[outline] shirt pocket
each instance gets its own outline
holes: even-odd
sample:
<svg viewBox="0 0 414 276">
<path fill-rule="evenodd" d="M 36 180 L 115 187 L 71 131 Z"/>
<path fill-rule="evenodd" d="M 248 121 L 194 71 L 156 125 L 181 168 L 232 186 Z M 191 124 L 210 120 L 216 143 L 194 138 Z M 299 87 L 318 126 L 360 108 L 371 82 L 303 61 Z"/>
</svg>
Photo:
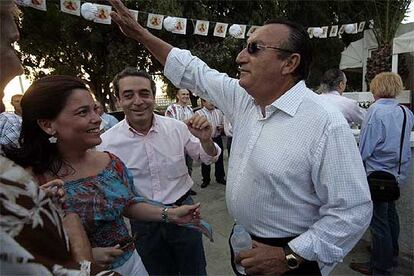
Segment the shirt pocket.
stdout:
<svg viewBox="0 0 414 276">
<path fill-rule="evenodd" d="M 173 179 L 181 177 L 188 173 L 188 170 L 185 162 L 185 158 L 183 154 L 181 155 L 176 155 L 170 156 L 167 158 L 162 162 L 163 170 L 165 172 L 165 176 L 169 179 Z"/>
</svg>

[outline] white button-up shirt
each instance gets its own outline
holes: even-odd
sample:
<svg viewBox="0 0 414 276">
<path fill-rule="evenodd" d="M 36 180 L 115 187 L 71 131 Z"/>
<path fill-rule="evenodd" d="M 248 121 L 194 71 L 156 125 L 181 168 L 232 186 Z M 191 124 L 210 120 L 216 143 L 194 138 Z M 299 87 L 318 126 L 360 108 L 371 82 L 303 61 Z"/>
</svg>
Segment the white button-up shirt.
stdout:
<svg viewBox="0 0 414 276">
<path fill-rule="evenodd" d="M 366 113 L 366 110 L 358 106 L 357 101 L 350 99 L 340 95 L 338 91 L 329 91 L 331 92 L 321 94 L 320 96 L 327 101 L 336 107 L 343 115 L 350 125 L 353 122 L 361 124 L 364 117 Z"/>
<path fill-rule="evenodd" d="M 121 159 L 132 174 L 136 190 L 141 196 L 167 204 L 172 204 L 185 194 L 192 187 L 193 182 L 188 173 L 185 161 L 185 152 L 194 160 L 209 164 L 216 161 L 221 151 L 219 147 L 215 144 L 217 152 L 217 156 L 209 156 L 204 150 L 198 138 L 192 135 L 184 123 L 174 119 L 161 116 L 154 114 L 153 125 L 147 134 L 144 135 L 134 130 L 125 119 L 101 135 L 102 142 L 96 149 L 103 151 L 108 151 L 116 155 Z"/>
<path fill-rule="evenodd" d="M 232 153 L 230 157 L 226 190 L 226 200 L 229 212 L 238 223 L 246 227 L 249 232 L 257 236 L 273 238 L 299 236 L 288 243 L 294 252 L 309 260 L 316 260 L 325 264 L 332 264 L 340 261 L 360 239 L 370 223 L 372 212 L 372 204 L 363 165 L 355 140 L 347 123 L 342 114 L 306 87 L 302 80 L 265 109 L 265 117 L 262 116 L 260 108 L 235 79 L 211 69 L 202 61 L 186 51 L 174 48 L 169 54 L 165 66 L 165 74 L 176 87 L 187 88 L 195 94 L 212 102 L 228 117 L 233 126 L 233 134 Z"/>
</svg>

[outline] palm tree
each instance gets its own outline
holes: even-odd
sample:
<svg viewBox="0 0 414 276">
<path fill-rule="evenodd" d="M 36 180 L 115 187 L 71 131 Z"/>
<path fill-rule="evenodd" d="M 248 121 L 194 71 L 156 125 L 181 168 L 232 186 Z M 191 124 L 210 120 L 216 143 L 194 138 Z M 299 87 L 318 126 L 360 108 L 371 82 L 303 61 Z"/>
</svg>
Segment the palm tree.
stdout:
<svg viewBox="0 0 414 276">
<path fill-rule="evenodd" d="M 379 47 L 371 53 L 371 57 L 367 61 L 367 72 L 365 78 L 368 83 L 371 81 L 376 74 L 387 71 L 391 71 L 392 45 L 392 41 L 401 22 L 404 18 L 410 4 L 412 0 L 371 0 L 365 2 L 365 6 L 368 17 L 374 21 L 374 25 L 373 30 Z M 401 69 L 404 70 L 405 66 L 401 66 Z M 404 71 L 399 73 L 404 75 Z"/>
</svg>

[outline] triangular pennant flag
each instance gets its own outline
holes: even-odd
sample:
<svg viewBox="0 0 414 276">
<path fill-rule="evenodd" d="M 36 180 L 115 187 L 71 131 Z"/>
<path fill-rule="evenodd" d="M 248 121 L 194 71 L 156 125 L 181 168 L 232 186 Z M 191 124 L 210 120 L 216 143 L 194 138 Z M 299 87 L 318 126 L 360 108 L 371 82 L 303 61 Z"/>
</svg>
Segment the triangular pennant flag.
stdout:
<svg viewBox="0 0 414 276">
<path fill-rule="evenodd" d="M 313 38 L 314 34 L 313 36 L 313 27 L 309 27 L 307 30 L 309 37 L 309 38 Z"/>
<path fill-rule="evenodd" d="M 339 29 L 338 34 L 341 35 L 345 32 L 345 28 L 346 24 L 345 24 L 341 25 L 341 27 Z"/>
<path fill-rule="evenodd" d="M 173 28 L 172 33 L 181 34 L 186 34 L 187 20 L 188 19 L 184 18 L 175 17 L 175 21 L 174 30 Z"/>
<path fill-rule="evenodd" d="M 260 26 L 253 25 L 255 26 L 251 26 L 246 35 L 247 37 L 251 36 L 251 34 L 257 30 Z"/>
<path fill-rule="evenodd" d="M 40 10 L 45 11 L 47 11 L 46 2 L 46 0 L 31 0 L 29 4 L 30 7 Z"/>
<path fill-rule="evenodd" d="M 149 13 L 148 16 L 147 23 L 147 27 L 154 29 L 161 30 L 162 28 L 162 24 L 164 19 L 164 15 L 156 14 Z"/>
<path fill-rule="evenodd" d="M 209 25 L 209 21 L 199 20 L 197 20 L 196 23 L 194 30 L 194 34 L 206 36 L 208 35 Z"/>
<path fill-rule="evenodd" d="M 325 26 L 321 27 L 322 31 L 322 34 L 318 37 L 321 38 L 327 38 L 328 34 L 328 30 L 329 26 Z"/>
<path fill-rule="evenodd" d="M 112 8 L 112 7 L 107 5 L 103 5 L 95 4 L 97 8 L 97 13 L 95 17 L 94 22 L 104 24 L 111 24 L 111 19 L 110 15 Z"/>
<path fill-rule="evenodd" d="M 329 37 L 336 37 L 338 33 L 338 25 L 333 25 L 335 26 L 331 26 L 331 29 L 329 33 Z"/>
<path fill-rule="evenodd" d="M 74 15 L 80 16 L 81 1 L 79 0 L 60 0 L 60 8 L 62 12 Z"/>
<path fill-rule="evenodd" d="M 228 24 L 224 23 L 216 23 L 214 30 L 214 31 L 213 35 L 219 37 L 225 37 L 227 32 Z"/>
</svg>

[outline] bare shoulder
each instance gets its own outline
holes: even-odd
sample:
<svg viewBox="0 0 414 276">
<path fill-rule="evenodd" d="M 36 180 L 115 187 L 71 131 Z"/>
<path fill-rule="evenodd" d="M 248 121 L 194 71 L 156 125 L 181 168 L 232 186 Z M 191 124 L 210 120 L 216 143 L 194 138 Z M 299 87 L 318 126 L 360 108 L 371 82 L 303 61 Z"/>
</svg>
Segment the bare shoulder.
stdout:
<svg viewBox="0 0 414 276">
<path fill-rule="evenodd" d="M 103 168 L 109 163 L 111 158 L 110 157 L 109 153 L 95 150 L 91 150 L 89 153 L 89 156 L 90 160 L 94 160 L 94 162 L 97 166 L 98 167 Z"/>
</svg>

